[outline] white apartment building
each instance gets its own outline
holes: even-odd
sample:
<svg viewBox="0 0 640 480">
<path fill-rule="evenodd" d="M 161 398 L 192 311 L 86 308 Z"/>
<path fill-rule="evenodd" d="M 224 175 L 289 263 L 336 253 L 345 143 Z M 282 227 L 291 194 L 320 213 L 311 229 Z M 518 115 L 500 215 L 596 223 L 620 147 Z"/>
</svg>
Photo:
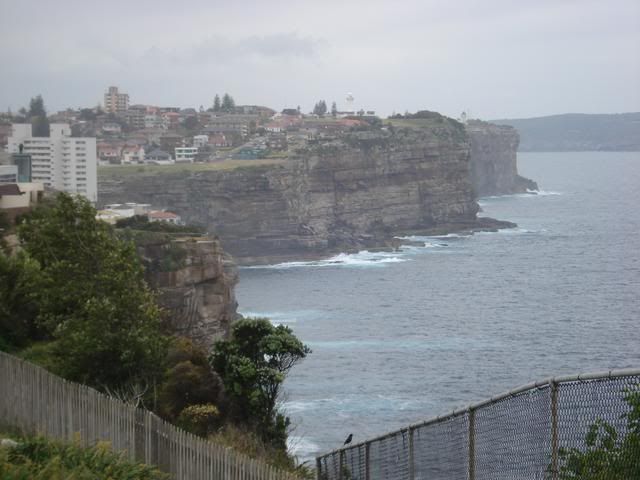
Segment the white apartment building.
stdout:
<svg viewBox="0 0 640 480">
<path fill-rule="evenodd" d="M 195 135 L 193 138 L 193 146 L 198 148 L 202 148 L 208 145 L 209 140 L 209 136 L 207 135 Z"/>
<path fill-rule="evenodd" d="M 182 162 L 189 162 L 193 163 L 198 153 L 198 147 L 175 147 L 175 163 Z"/>
<path fill-rule="evenodd" d="M 50 137 L 33 137 L 31 124 L 12 124 L 12 135 L 8 140 L 8 153 L 18 153 L 23 144 L 23 153 L 31 155 L 32 161 L 32 181 L 42 183 L 46 186 L 65 192 L 82 195 L 92 202 L 97 202 L 97 168 L 96 139 L 88 137 L 71 137 L 71 130 L 68 124 L 50 124 Z"/>
<path fill-rule="evenodd" d="M 106 113 L 120 114 L 124 114 L 128 110 L 129 104 L 129 95 L 124 93 L 119 93 L 118 87 L 114 86 L 110 86 L 104 96 L 104 109 Z"/>
</svg>

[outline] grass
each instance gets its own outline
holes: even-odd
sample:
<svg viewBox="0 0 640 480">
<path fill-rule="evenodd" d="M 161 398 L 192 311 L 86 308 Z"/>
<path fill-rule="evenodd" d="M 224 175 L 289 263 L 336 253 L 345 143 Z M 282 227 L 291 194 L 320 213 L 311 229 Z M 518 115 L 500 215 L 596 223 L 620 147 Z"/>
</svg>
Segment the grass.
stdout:
<svg viewBox="0 0 640 480">
<path fill-rule="evenodd" d="M 226 171 L 244 168 L 248 168 L 275 165 L 281 165 L 285 163 L 286 159 L 280 157 L 276 158 L 251 160 L 228 160 L 219 162 L 203 163 L 192 163 L 165 165 L 133 165 L 103 166 L 98 168 L 98 176 L 104 178 L 111 177 L 156 175 L 178 173 L 187 173 L 209 171 Z"/>
<path fill-rule="evenodd" d="M 389 125 L 393 125 L 394 127 L 403 128 L 403 127 L 419 129 L 431 127 L 436 126 L 442 126 L 443 123 L 434 119 L 417 118 L 415 119 L 382 119 L 383 126 Z"/>
</svg>

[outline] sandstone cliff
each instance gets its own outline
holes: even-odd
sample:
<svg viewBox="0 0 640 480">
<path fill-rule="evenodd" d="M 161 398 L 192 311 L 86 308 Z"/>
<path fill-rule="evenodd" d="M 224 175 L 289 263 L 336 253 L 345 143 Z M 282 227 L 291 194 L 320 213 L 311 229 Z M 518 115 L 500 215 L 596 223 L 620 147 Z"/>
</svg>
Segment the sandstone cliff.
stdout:
<svg viewBox="0 0 640 480">
<path fill-rule="evenodd" d="M 392 244 L 394 235 L 413 233 L 430 233 L 507 225 L 475 218 L 478 208 L 470 179 L 470 148 L 464 127 L 457 122 L 439 116 L 413 124 L 408 121 L 368 131 L 349 132 L 334 139 L 320 140 L 297 152 L 285 165 L 237 169 L 232 171 L 212 171 L 180 172 L 100 178 L 100 203 L 130 201 L 151 203 L 175 211 L 188 223 L 202 224 L 221 238 L 224 247 L 243 265 L 321 256 L 338 251 L 347 251 Z"/>
<path fill-rule="evenodd" d="M 210 237 L 194 237 L 172 238 L 167 235 L 150 232 L 140 232 L 136 237 L 137 248 L 145 266 L 145 275 L 150 286 L 158 291 L 158 301 L 167 311 L 171 329 L 178 335 L 189 337 L 196 343 L 209 350 L 215 339 L 228 336 L 231 323 L 237 316 L 234 288 L 237 282 L 237 274 L 235 266 L 229 255 L 223 251 L 218 240 Z"/>
<path fill-rule="evenodd" d="M 484 196 L 523 193 L 529 190 L 538 190 L 537 184 L 533 181 L 520 176 L 517 169 L 517 152 L 519 141 L 519 134 L 513 127 L 495 125 L 490 123 L 478 121 L 470 121 L 466 126 L 466 130 L 469 137 L 471 152 L 471 176 L 474 189 L 478 197 Z"/>
</svg>

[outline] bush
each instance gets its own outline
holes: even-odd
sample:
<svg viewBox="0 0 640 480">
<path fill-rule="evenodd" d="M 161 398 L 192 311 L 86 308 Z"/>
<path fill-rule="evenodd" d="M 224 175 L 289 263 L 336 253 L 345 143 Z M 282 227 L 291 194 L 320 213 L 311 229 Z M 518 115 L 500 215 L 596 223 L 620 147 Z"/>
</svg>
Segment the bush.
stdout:
<svg viewBox="0 0 640 480">
<path fill-rule="evenodd" d="M 290 420 L 278 411 L 276 404 L 282 384 L 291 368 L 305 357 L 311 350 L 292 334 L 292 331 L 284 325 L 274 326 L 265 318 L 241 320 L 232 325 L 232 339 L 216 341 L 210 360 L 212 367 L 222 378 L 229 401 L 232 420 L 238 424 L 253 428 L 264 441 L 276 448 L 286 450 L 287 429 Z"/>
<path fill-rule="evenodd" d="M 221 379 L 212 369 L 207 360 L 206 352 L 201 348 L 195 345 L 187 338 L 180 337 L 173 340 L 167 356 L 167 369 L 164 380 L 160 387 L 158 410 L 163 417 L 171 421 L 175 421 L 184 409 L 192 405 L 213 404 L 222 413 L 224 405 L 224 390 Z"/>
<path fill-rule="evenodd" d="M 221 424 L 221 417 L 220 412 L 216 406 L 212 404 L 205 404 L 201 405 L 191 405 L 185 408 L 180 414 L 177 421 L 178 426 L 197 435 L 204 437 L 216 431 Z"/>
<path fill-rule="evenodd" d="M 126 459 L 123 454 L 114 453 L 107 443 L 102 443 L 92 448 L 83 448 L 76 444 L 65 444 L 48 440 L 41 437 L 34 438 L 21 438 L 17 447 L 9 449 L 5 448 L 0 449 L 0 480 L 25 480 L 29 479 L 42 480 L 92 480 L 99 479 L 122 480 L 168 480 L 169 476 L 162 473 L 154 467 L 132 462 Z"/>
<path fill-rule="evenodd" d="M 627 419 L 627 427 L 625 432 L 619 432 L 611 425 L 601 419 L 599 419 L 591 425 L 585 439 L 586 449 L 580 450 L 575 448 L 567 449 L 562 448 L 559 453 L 560 463 L 558 480 L 621 480 L 640 479 L 640 391 L 628 391 L 625 396 L 625 400 L 630 407 L 629 411 L 621 417 Z"/>
</svg>

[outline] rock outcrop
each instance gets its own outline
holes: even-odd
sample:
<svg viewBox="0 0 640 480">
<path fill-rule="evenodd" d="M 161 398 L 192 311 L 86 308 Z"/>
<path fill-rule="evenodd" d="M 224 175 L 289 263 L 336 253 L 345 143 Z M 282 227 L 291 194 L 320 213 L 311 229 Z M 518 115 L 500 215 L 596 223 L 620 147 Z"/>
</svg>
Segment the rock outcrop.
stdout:
<svg viewBox="0 0 640 480">
<path fill-rule="evenodd" d="M 319 141 L 296 153 L 285 165 L 237 169 L 230 171 L 181 172 L 101 178 L 99 183 L 100 203 L 129 201 L 149 203 L 175 211 L 188 223 L 202 224 L 221 238 L 223 246 L 242 264 L 255 264 L 324 256 L 329 253 L 392 245 L 394 235 L 505 227 L 512 224 L 476 219 L 478 208 L 470 179 L 470 148 L 464 127 L 457 122 L 438 116 L 428 128 L 393 127 L 348 133 L 334 139 Z"/>
<path fill-rule="evenodd" d="M 238 316 L 234 288 L 237 282 L 237 273 L 235 265 L 229 255 L 223 251 L 218 240 L 211 237 L 192 237 L 172 238 L 167 235 L 143 231 L 136 241 L 139 254 L 145 266 L 145 275 L 150 286 L 158 292 L 158 300 L 161 306 L 167 310 L 170 327 L 177 335 L 189 337 L 197 344 L 209 350 L 216 339 L 227 337 L 230 331 L 230 325 Z"/>
<path fill-rule="evenodd" d="M 475 120 L 468 123 L 466 129 L 469 139 L 471 151 L 471 178 L 474 189 L 478 197 L 493 195 L 498 195 L 520 193 L 538 189 L 537 183 L 519 175 L 517 168 L 517 152 L 519 141 L 519 134 L 513 127 L 496 125 Z"/>
</svg>

